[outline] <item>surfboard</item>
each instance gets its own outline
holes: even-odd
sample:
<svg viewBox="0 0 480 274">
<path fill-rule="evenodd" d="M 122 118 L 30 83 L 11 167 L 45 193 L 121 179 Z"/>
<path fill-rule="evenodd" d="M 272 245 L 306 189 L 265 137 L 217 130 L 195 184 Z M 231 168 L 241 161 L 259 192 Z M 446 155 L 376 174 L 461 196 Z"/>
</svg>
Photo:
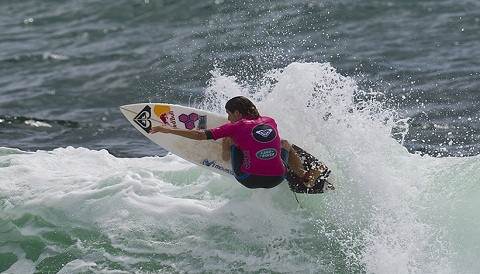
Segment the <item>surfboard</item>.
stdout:
<svg viewBox="0 0 480 274">
<path fill-rule="evenodd" d="M 171 134 L 164 134 L 160 133 L 154 134 L 149 133 L 151 128 L 158 125 L 167 125 L 172 127 L 190 130 L 201 130 L 210 128 L 214 128 L 229 122 L 226 117 L 215 113 L 195 108 L 172 104 L 160 103 L 139 103 L 135 104 L 123 105 L 119 108 L 129 122 L 141 133 L 146 137 L 158 145 L 172 153 L 190 162 L 203 167 L 213 172 L 232 179 L 235 179 L 230 161 L 224 161 L 221 157 L 222 145 L 220 140 L 212 140 L 200 141 L 188 139 Z M 325 170 L 324 174 L 317 179 L 317 184 L 312 188 L 306 188 L 300 178 L 294 174 L 291 170 L 287 169 L 287 180 L 292 191 L 298 193 L 302 193 L 313 194 L 322 193 L 327 181 L 326 180 L 330 172 L 326 166 L 310 154 L 294 144 L 294 148 L 301 158 L 306 171 L 321 165 Z"/>
<path fill-rule="evenodd" d="M 146 137 L 158 145 L 172 153 L 190 162 L 203 167 L 213 172 L 232 179 L 235 179 L 230 163 L 221 159 L 221 153 L 222 149 L 221 140 L 215 140 L 198 141 L 180 137 L 172 134 L 150 134 L 149 132 L 152 127 L 165 124 L 173 127 L 191 130 L 194 129 L 200 130 L 210 128 L 214 128 L 229 122 L 226 117 L 207 111 L 179 105 L 159 103 L 137 103 L 139 104 L 122 105 L 120 109 L 129 122 L 140 132 Z"/>
</svg>

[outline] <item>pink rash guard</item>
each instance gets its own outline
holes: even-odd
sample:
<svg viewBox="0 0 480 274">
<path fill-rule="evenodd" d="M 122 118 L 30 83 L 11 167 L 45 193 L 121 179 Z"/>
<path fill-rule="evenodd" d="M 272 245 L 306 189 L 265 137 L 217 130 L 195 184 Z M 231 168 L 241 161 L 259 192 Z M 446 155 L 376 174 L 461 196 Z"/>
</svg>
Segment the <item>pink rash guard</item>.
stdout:
<svg viewBox="0 0 480 274">
<path fill-rule="evenodd" d="M 254 175 L 271 176 L 282 176 L 286 171 L 280 156 L 281 146 L 281 141 L 278 132 L 275 120 L 265 116 L 254 119 L 248 119 L 244 118 L 234 123 L 225 124 L 217 128 L 207 130 L 207 136 L 216 140 L 225 137 L 230 137 L 235 145 L 243 152 L 243 160 L 241 170 L 246 173 Z"/>
</svg>

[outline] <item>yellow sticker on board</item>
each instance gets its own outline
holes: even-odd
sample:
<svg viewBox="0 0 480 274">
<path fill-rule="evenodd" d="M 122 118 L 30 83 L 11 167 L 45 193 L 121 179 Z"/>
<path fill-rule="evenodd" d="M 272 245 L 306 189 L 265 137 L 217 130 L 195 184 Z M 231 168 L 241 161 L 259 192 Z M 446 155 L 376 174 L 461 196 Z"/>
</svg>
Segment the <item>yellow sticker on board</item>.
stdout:
<svg viewBox="0 0 480 274">
<path fill-rule="evenodd" d="M 169 113 L 171 111 L 170 106 L 162 105 L 155 105 L 154 108 L 154 112 L 159 118 L 162 114 L 166 113 Z"/>
</svg>

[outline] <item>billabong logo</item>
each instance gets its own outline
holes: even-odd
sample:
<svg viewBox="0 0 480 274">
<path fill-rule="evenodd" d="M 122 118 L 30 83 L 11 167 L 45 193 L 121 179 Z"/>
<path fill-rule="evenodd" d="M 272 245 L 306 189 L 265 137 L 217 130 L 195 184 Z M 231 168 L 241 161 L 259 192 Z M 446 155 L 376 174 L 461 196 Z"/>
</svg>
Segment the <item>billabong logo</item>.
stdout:
<svg viewBox="0 0 480 274">
<path fill-rule="evenodd" d="M 256 157 L 261 160 L 268 160 L 273 158 L 277 155 L 277 151 L 275 149 L 271 148 L 269 148 L 261 150 L 256 153 Z"/>
<path fill-rule="evenodd" d="M 267 124 L 262 124 L 254 127 L 252 131 L 252 136 L 253 134 L 254 139 L 262 143 L 266 143 L 270 142 L 275 139 L 276 135 L 276 133 L 272 126 L 271 126 Z"/>
<path fill-rule="evenodd" d="M 148 133 L 149 131 L 150 133 L 151 126 L 152 124 L 150 120 L 151 116 L 151 110 L 150 106 L 147 105 L 133 119 L 136 123 L 138 125 Z"/>
</svg>

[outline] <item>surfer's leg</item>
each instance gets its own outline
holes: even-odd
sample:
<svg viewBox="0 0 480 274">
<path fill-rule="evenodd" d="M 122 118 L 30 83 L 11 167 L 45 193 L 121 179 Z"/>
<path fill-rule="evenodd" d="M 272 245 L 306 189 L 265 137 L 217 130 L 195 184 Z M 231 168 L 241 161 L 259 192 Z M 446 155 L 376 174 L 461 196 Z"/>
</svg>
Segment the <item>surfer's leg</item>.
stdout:
<svg viewBox="0 0 480 274">
<path fill-rule="evenodd" d="M 281 148 L 281 158 L 283 163 L 286 169 L 288 166 L 289 150 L 285 149 L 286 148 Z"/>
<path fill-rule="evenodd" d="M 299 156 L 298 156 L 293 148 L 287 140 L 281 140 L 281 147 L 286 150 L 288 151 L 288 165 L 298 177 L 300 177 L 304 176 L 306 172 L 303 168 L 303 164 Z"/>
<path fill-rule="evenodd" d="M 296 175 L 304 181 L 305 186 L 309 187 L 309 188 L 313 187 L 316 183 L 318 177 L 322 175 L 321 171 L 317 169 L 311 169 L 307 171 L 304 169 L 303 162 L 298 155 L 294 149 L 287 140 L 281 140 L 281 146 L 289 152 L 288 163 L 289 166 Z"/>
</svg>

